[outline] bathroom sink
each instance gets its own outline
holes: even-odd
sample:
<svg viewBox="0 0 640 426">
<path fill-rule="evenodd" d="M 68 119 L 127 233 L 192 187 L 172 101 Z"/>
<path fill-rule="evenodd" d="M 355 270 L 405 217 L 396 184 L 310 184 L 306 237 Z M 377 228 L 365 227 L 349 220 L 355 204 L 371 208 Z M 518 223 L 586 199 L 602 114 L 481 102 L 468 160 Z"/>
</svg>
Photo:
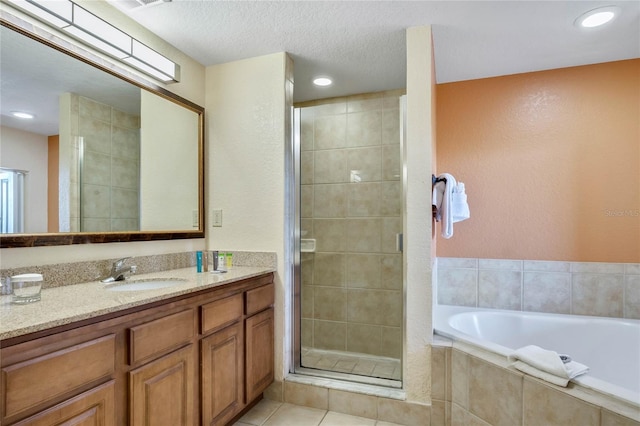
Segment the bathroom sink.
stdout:
<svg viewBox="0 0 640 426">
<path fill-rule="evenodd" d="M 151 279 L 128 280 L 121 283 L 114 283 L 104 287 L 108 291 L 137 291 L 152 290 L 172 287 L 184 284 L 188 280 L 176 278 L 149 278 Z"/>
</svg>

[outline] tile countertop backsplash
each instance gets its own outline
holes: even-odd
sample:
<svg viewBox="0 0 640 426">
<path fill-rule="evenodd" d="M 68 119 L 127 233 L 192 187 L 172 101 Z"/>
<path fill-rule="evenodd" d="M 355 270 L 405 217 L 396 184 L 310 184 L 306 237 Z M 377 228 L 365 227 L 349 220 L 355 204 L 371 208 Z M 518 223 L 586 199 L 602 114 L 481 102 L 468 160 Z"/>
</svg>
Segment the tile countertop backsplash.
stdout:
<svg viewBox="0 0 640 426">
<path fill-rule="evenodd" d="M 114 259 L 5 269 L 0 271 L 2 278 L 24 273 L 42 273 L 44 278 L 41 301 L 23 305 L 11 304 L 11 295 L 0 296 L 0 340 L 18 336 L 77 321 L 98 316 L 208 288 L 214 287 L 276 271 L 276 254 L 269 252 L 243 252 L 233 251 L 233 267 L 225 274 L 197 273 L 195 263 L 195 252 L 178 253 L 133 257 L 127 260 L 126 265 L 137 265 L 137 273 L 128 279 L 137 280 L 164 278 L 177 278 L 187 280 L 184 284 L 161 289 L 128 292 L 106 291 L 103 284 L 99 280 L 108 274 Z"/>
<path fill-rule="evenodd" d="M 185 279 L 184 283 L 171 287 L 151 290 L 131 291 L 107 291 L 103 283 L 96 281 L 46 289 L 42 290 L 40 302 L 21 305 L 11 304 L 11 295 L 0 296 L 0 340 L 18 336 L 94 317 L 201 290 L 220 286 L 244 279 L 275 271 L 270 267 L 234 267 L 224 274 L 204 273 L 197 273 L 194 267 L 144 274 L 135 276 L 134 281 L 155 278 L 174 279 Z"/>
</svg>

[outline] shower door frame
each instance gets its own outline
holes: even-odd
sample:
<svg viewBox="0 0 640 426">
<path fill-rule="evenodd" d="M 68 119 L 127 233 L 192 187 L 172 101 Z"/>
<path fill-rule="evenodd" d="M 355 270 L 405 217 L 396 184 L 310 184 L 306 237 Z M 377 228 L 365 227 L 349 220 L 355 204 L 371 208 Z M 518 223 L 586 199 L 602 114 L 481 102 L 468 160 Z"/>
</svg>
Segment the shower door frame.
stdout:
<svg viewBox="0 0 640 426">
<path fill-rule="evenodd" d="M 289 368 L 289 373 L 333 379 L 398 389 L 403 389 L 405 367 L 399 380 L 385 379 L 368 376 L 337 372 L 304 367 L 301 362 L 301 349 L 302 345 L 301 326 L 302 311 L 301 300 L 301 226 L 300 222 L 301 216 L 301 163 L 300 159 L 301 125 L 301 107 L 294 107 L 291 115 L 292 135 L 290 143 L 285 154 L 286 188 L 286 215 L 288 219 L 285 228 L 286 235 L 285 248 L 286 256 L 291 260 L 287 263 L 291 280 L 292 297 L 291 302 L 291 344 Z M 406 229 L 406 218 L 404 212 L 406 204 L 406 161 L 404 136 L 406 131 L 404 127 L 404 113 L 403 102 L 399 99 L 401 182 L 402 180 L 402 215 L 403 221 L 402 230 L 404 236 Z M 403 297 L 402 328 L 402 355 L 400 360 L 401 366 L 404 366 L 406 355 L 406 313 L 404 307 L 406 303 L 406 288 L 405 253 L 402 249 L 402 293 Z"/>
</svg>

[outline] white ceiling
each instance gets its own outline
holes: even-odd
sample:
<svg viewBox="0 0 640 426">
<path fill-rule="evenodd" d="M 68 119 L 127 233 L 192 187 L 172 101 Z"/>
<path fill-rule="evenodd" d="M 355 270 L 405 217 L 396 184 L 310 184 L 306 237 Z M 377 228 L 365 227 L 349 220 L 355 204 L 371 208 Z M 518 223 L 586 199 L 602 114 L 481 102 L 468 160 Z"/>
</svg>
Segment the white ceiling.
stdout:
<svg viewBox="0 0 640 426">
<path fill-rule="evenodd" d="M 627 59 L 640 57 L 640 1 L 295 1 L 259 1 L 173 0 L 135 9 L 127 9 L 122 0 L 108 0 L 141 24 L 196 60 L 206 66 L 278 52 L 286 51 L 294 58 L 294 100 L 299 101 L 401 88 L 405 87 L 406 62 L 405 29 L 413 26 L 432 25 L 437 82 L 442 83 Z M 596 7 L 617 4 L 623 12 L 616 20 L 600 28 L 586 30 L 575 27 L 572 22 L 581 14 Z M 334 77 L 334 86 L 321 89 L 312 87 L 311 78 L 320 74 Z"/>
</svg>

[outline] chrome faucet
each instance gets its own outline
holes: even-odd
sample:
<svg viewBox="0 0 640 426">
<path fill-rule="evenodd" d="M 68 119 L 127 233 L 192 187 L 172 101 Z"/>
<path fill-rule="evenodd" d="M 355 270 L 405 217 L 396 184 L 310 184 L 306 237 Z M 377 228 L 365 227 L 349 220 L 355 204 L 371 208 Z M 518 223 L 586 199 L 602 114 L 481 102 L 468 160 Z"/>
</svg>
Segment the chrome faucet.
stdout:
<svg viewBox="0 0 640 426">
<path fill-rule="evenodd" d="M 124 266 L 125 261 L 130 257 L 126 257 L 115 261 L 112 266 L 111 271 L 109 276 L 101 280 L 101 282 L 106 283 L 110 283 L 116 281 L 120 281 L 125 280 L 125 273 L 135 274 L 137 268 L 136 265 Z"/>
</svg>

